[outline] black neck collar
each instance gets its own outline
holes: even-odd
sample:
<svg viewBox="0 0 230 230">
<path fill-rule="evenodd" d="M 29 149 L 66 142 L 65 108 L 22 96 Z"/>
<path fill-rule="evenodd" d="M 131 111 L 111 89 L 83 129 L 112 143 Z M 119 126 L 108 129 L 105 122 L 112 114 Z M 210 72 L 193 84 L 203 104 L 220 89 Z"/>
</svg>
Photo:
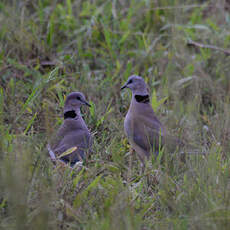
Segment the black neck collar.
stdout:
<svg viewBox="0 0 230 230">
<path fill-rule="evenodd" d="M 76 118 L 77 115 L 75 111 L 73 110 L 71 110 L 64 113 L 64 119 L 71 118 Z"/>
<path fill-rule="evenodd" d="M 149 95 L 135 95 L 135 98 L 138 103 L 145 103 L 146 104 L 150 102 Z"/>
</svg>

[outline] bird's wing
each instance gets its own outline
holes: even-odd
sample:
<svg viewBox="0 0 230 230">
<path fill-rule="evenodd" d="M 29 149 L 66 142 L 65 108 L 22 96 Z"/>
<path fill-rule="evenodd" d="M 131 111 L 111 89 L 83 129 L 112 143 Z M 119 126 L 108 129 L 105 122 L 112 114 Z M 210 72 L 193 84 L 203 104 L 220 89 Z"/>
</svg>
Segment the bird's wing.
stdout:
<svg viewBox="0 0 230 230">
<path fill-rule="evenodd" d="M 91 137 L 89 132 L 90 131 L 81 129 L 79 130 L 75 130 L 70 132 L 65 135 L 54 151 L 55 153 L 59 155 L 65 151 L 73 147 L 77 147 L 77 149 L 75 151 L 64 157 L 63 158 L 73 161 L 79 160 L 79 158 L 85 159 L 85 155 L 84 153 L 86 150 L 91 148 Z"/>
<path fill-rule="evenodd" d="M 161 132 L 161 127 L 158 122 L 154 122 L 149 121 L 142 117 L 143 118 L 139 118 L 135 119 L 134 124 L 133 141 L 145 151 L 149 153 L 152 149 L 154 152 L 158 152 L 160 146 L 162 145 L 163 141 L 163 136 Z"/>
<path fill-rule="evenodd" d="M 81 128 L 79 129 L 73 129 L 73 127 L 68 125 L 68 126 L 64 123 L 59 129 L 56 135 L 51 139 L 50 144 L 52 151 L 56 154 L 54 155 L 59 156 L 66 151 L 72 148 L 73 147 L 77 147 L 77 149 L 73 152 L 68 155 L 63 157 L 67 160 L 72 161 L 77 161 L 81 158 L 84 159 L 85 157 L 84 151 L 85 152 L 88 148 L 90 151 L 92 143 L 92 139 L 89 131 L 90 130 Z"/>
<path fill-rule="evenodd" d="M 177 137 L 170 134 L 166 129 L 160 122 L 156 117 L 155 114 L 150 115 L 152 116 L 142 117 L 138 118 L 143 121 L 143 127 L 145 127 L 145 129 L 151 144 L 154 145 L 155 142 L 156 144 L 157 142 L 158 146 L 164 145 L 168 150 L 172 152 L 176 150 L 176 148 L 180 148 L 185 146 L 185 143 Z"/>
</svg>

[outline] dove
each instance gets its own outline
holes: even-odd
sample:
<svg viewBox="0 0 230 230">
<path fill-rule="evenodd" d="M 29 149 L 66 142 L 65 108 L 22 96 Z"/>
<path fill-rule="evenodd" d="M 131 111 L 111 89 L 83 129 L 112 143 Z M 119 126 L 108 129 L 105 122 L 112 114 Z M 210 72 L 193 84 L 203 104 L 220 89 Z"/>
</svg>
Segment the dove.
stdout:
<svg viewBox="0 0 230 230">
<path fill-rule="evenodd" d="M 69 166 L 74 166 L 76 162 L 81 161 L 86 158 L 86 152 L 91 150 L 92 141 L 92 137 L 90 132 L 86 124 L 81 115 L 80 109 L 82 105 L 86 105 L 90 107 L 90 104 L 86 100 L 84 95 L 80 92 L 71 92 L 67 97 L 65 101 L 64 108 L 64 119 L 63 123 L 58 130 L 56 135 L 53 141 L 53 143 L 48 145 L 48 149 L 50 156 L 52 160 L 56 160 L 56 158 L 60 158 L 60 160 L 71 165 Z M 60 156 L 63 154 L 64 152 L 64 156 Z"/>
<path fill-rule="evenodd" d="M 136 152 L 143 165 L 145 165 L 145 161 L 149 159 L 152 152 L 157 157 L 160 147 L 167 146 L 170 151 L 175 151 L 177 147 L 183 144 L 179 139 L 173 137 L 168 135 L 166 129 L 156 116 L 151 105 L 150 100 L 149 90 L 143 78 L 139 76 L 133 75 L 128 78 L 126 83 L 121 88 L 121 90 L 127 88 L 131 89 L 132 93 L 132 97 L 129 109 L 126 115 L 124 122 L 124 130 L 129 142 L 131 146 Z"/>
</svg>

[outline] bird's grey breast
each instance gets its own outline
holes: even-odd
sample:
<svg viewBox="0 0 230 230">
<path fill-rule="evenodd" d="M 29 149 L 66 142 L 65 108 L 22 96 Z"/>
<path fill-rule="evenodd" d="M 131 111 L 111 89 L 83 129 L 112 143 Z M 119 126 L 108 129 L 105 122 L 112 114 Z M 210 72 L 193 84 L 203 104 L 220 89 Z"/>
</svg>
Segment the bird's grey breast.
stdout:
<svg viewBox="0 0 230 230">
<path fill-rule="evenodd" d="M 126 115 L 124 122 L 124 129 L 125 133 L 128 138 L 132 136 L 133 124 L 133 117 L 131 111 L 130 113 L 130 109 Z"/>
</svg>

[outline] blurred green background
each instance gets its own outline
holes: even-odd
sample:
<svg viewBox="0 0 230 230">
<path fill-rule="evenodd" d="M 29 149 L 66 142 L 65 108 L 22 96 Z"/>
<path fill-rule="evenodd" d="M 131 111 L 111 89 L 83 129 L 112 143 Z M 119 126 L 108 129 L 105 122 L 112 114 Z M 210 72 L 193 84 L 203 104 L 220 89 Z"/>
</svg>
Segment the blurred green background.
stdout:
<svg viewBox="0 0 230 230">
<path fill-rule="evenodd" d="M 230 229 L 230 166 L 229 162 L 230 114 L 230 72 L 230 0 L 224 0 L 110 0 L 1 0 L 0 5 L 0 229 L 117 229 L 195 229 Z M 130 102 L 130 91 L 120 92 L 120 87 L 132 73 L 143 77 L 150 87 L 153 107 L 157 115 L 172 135 L 176 135 L 208 154 L 187 156 L 186 163 L 181 162 L 178 155 L 164 154 L 165 158 L 151 161 L 144 174 L 140 174 L 140 163 L 135 155 L 129 155 L 129 146 L 123 131 L 123 120 Z M 49 159 L 46 146 L 51 135 L 55 133 L 62 122 L 62 112 L 65 96 L 72 91 L 82 91 L 93 106 L 89 109 L 83 107 L 84 118 L 94 136 L 93 154 L 78 171 L 67 168 L 53 166 Z"/>
</svg>

